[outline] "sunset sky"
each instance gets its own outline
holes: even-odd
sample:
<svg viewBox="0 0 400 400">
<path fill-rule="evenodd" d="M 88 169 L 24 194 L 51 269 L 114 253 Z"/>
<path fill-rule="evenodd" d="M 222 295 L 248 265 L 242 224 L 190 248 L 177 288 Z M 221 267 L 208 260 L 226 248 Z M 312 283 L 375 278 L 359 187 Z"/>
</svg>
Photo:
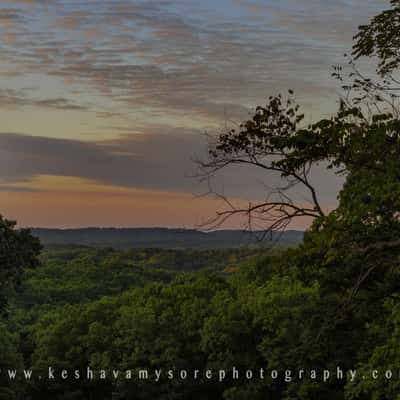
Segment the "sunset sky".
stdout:
<svg viewBox="0 0 400 400">
<path fill-rule="evenodd" d="M 227 121 L 241 122 L 257 104 L 265 104 L 267 97 L 293 88 L 309 120 L 328 115 L 337 108 L 338 85 L 331 77 L 331 65 L 345 61 L 343 54 L 351 49 L 352 38 L 358 26 L 382 9 L 383 0 L 202 0 L 171 0 L 149 1 L 121 0 L 15 0 L 0 2 L 0 213 L 8 218 L 17 219 L 21 226 L 72 227 L 87 226 L 144 226 L 195 227 L 213 214 L 220 205 L 215 200 L 195 197 L 205 189 L 192 177 L 195 171 L 194 158 L 204 157 L 206 146 L 203 132 L 218 133 Z M 249 171 L 231 170 L 216 179 L 215 186 L 239 203 L 263 198 L 265 182 L 273 178 Z M 313 177 L 325 207 L 334 205 L 340 179 L 328 176 L 317 170 Z M 304 221 L 300 221 L 294 228 L 304 228 Z"/>
</svg>

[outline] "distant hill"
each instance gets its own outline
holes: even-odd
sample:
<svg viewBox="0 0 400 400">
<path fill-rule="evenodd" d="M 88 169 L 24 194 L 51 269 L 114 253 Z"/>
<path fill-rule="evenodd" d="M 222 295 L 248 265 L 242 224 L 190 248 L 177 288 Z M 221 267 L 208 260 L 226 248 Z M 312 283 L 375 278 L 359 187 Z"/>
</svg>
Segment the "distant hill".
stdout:
<svg viewBox="0 0 400 400">
<path fill-rule="evenodd" d="M 261 243 L 258 238 L 260 234 L 239 230 L 224 230 L 209 232 L 206 233 L 198 230 L 182 229 L 156 228 L 96 228 L 62 229 L 31 228 L 32 233 L 39 238 L 45 246 L 56 245 L 60 246 L 73 245 L 96 247 L 131 248 L 165 248 L 174 249 L 197 248 L 233 248 L 251 245 L 259 247 L 271 245 L 271 238 L 269 234 L 267 239 Z M 292 246 L 302 241 L 303 237 L 303 231 L 287 231 L 283 233 L 275 233 L 271 236 L 273 241 L 279 240 L 277 244 L 285 246 Z"/>
</svg>

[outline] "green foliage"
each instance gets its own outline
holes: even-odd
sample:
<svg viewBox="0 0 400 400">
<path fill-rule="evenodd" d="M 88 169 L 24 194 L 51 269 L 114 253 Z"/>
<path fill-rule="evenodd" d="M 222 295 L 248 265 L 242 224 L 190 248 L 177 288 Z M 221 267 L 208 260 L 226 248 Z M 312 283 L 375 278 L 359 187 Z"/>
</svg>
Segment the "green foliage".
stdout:
<svg viewBox="0 0 400 400">
<path fill-rule="evenodd" d="M 169 379 L 164 376 L 160 381 L 112 379 L 90 381 L 58 378 L 53 381 L 38 381 L 20 386 L 25 399 L 57 399 L 84 398 L 109 399 L 112 393 L 115 398 L 162 399 L 181 399 L 183 393 L 193 399 L 343 399 L 344 394 L 353 399 L 362 399 L 365 393 L 387 393 L 389 399 L 397 388 L 394 382 L 392 387 L 372 389 L 364 382 L 351 383 L 331 381 L 324 383 L 310 380 L 272 381 L 267 372 L 271 370 L 325 368 L 333 370 L 339 365 L 345 370 L 357 366 L 368 371 L 373 365 L 389 366 L 396 363 L 396 326 L 397 304 L 387 296 L 398 293 L 399 269 L 392 253 L 383 270 L 367 279 L 349 302 L 355 281 L 366 262 L 373 262 L 368 255 L 356 252 L 344 252 L 334 224 L 330 223 L 307 234 L 304 243 L 297 248 L 270 254 L 243 263 L 236 273 L 230 275 L 209 272 L 173 273 L 165 280 L 149 274 L 146 281 L 135 281 L 136 262 L 127 263 L 127 253 L 108 250 L 81 250 L 59 259 L 54 254 L 42 257 L 45 265 L 25 274 L 22 286 L 25 292 L 15 296 L 9 328 L 19 331 L 20 347 L 25 359 L 25 366 L 46 374 L 49 365 L 59 373 L 64 367 L 71 375 L 76 368 L 84 376 L 88 367 L 95 371 L 116 369 L 137 374 L 140 369 L 156 370 L 199 371 L 224 369 L 229 373 L 233 366 L 242 372 L 240 379 L 208 380 L 202 375 L 196 380 Z M 117 267 L 123 258 L 124 277 L 133 279 L 126 288 L 112 289 L 121 272 Z M 246 369 L 258 370 L 265 368 L 265 379 L 249 381 L 242 374 Z M 105 283 L 101 278 L 105 273 L 111 284 L 110 289 L 90 292 L 90 281 L 99 288 Z M 27 301 L 38 288 L 42 305 L 35 310 Z M 59 275 L 63 280 L 66 290 L 54 289 Z M 147 253 L 149 263 L 148 272 L 155 272 L 151 253 Z M 82 287 L 76 288 L 77 276 L 82 276 Z M 147 273 L 144 261 L 140 266 L 142 275 Z M 42 278 L 47 282 L 48 292 L 40 282 Z M 14 346 L 18 345 L 18 336 L 13 337 Z"/>
<path fill-rule="evenodd" d="M 36 238 L 32 237 L 29 230 L 24 229 L 16 230 L 15 228 L 16 222 L 4 219 L 0 214 L 0 296 L 3 297 L 4 295 L 3 291 L 10 285 L 18 282 L 23 268 L 32 268 L 38 266 L 38 256 L 41 249 L 40 243 Z M 0 309 L 4 304 L 4 298 L 0 298 Z"/>
<path fill-rule="evenodd" d="M 22 294 L 18 298 L 19 304 L 26 307 L 50 304 L 55 305 L 82 303 L 97 299 L 106 295 L 119 294 L 131 287 L 142 286 L 149 281 L 169 281 L 174 273 L 154 268 L 144 269 L 141 263 L 136 263 L 118 252 L 101 250 L 82 250 L 74 253 L 66 260 L 63 253 L 62 257 L 43 255 L 44 262 L 42 266 L 33 270 L 26 271 L 22 285 Z"/>
<path fill-rule="evenodd" d="M 400 32 L 400 4 L 399 0 L 391 0 L 392 8 L 384 11 L 373 18 L 369 24 L 360 26 L 358 34 L 355 37 L 356 42 L 354 48 L 354 53 L 356 57 L 367 56 L 371 57 L 375 55 L 379 58 L 380 62 L 378 71 L 383 75 L 387 74 L 397 68 L 400 63 Z"/>
<path fill-rule="evenodd" d="M 12 221 L 7 220 L 0 216 L 0 309 L 1 313 L 0 318 L 0 371 L 3 372 L 0 376 L 0 399 L 17 399 L 17 393 L 16 389 L 10 386 L 10 382 L 4 372 L 8 368 L 21 368 L 23 364 L 22 356 L 19 350 L 19 335 L 15 329 L 11 325 L 8 318 L 10 311 L 7 307 L 6 292 L 19 284 L 23 268 L 33 268 L 39 265 L 38 257 L 41 247 L 39 241 L 31 236 L 29 230 L 15 230 L 16 223 Z M 18 378 L 14 384 L 22 384 Z M 18 393 L 24 393 L 23 389 Z"/>
<path fill-rule="evenodd" d="M 369 328 L 374 339 L 374 345 L 372 351 L 367 353 L 358 366 L 360 373 L 366 378 L 356 382 L 348 384 L 346 390 L 346 398 L 351 399 L 357 399 L 365 397 L 375 400 L 382 399 L 398 399 L 400 389 L 398 377 L 398 367 L 400 359 L 400 349 L 399 345 L 400 333 L 400 319 L 398 299 L 398 294 L 394 298 L 385 300 L 386 319 L 382 324 L 373 323 Z"/>
</svg>

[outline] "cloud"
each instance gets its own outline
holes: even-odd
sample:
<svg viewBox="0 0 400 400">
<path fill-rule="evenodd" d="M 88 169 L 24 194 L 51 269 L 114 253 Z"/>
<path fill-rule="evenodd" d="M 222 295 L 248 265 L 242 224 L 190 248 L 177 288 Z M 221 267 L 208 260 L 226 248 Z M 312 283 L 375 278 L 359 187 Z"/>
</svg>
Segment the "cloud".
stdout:
<svg viewBox="0 0 400 400">
<path fill-rule="evenodd" d="M 3 25 L 7 25 L 18 22 L 22 22 L 23 18 L 18 9 L 8 8 L 4 8 L 0 9 L 0 24 Z"/>
<path fill-rule="evenodd" d="M 17 69 L 21 76 L 28 74 L 41 74 L 58 78 L 66 82 L 77 82 L 89 90 L 95 90 L 97 97 L 130 108 L 152 108 L 167 115 L 171 113 L 220 120 L 227 109 L 234 118 L 241 118 L 249 106 L 257 104 L 274 92 L 295 88 L 308 102 L 322 103 L 334 84 L 330 82 L 330 67 L 351 45 L 352 34 L 358 23 L 364 21 L 381 6 L 380 1 L 340 0 L 340 6 L 319 0 L 305 1 L 284 0 L 278 3 L 269 1 L 237 1 L 215 5 L 215 10 L 193 1 L 136 1 L 120 0 L 87 2 L 58 1 L 48 1 L 45 8 L 27 8 L 22 3 L 43 4 L 38 1 L 14 1 L 15 7 L 3 10 L 4 30 L 9 40 L 0 45 L 0 56 L 13 66 L 7 73 Z"/>
<path fill-rule="evenodd" d="M 38 107 L 50 109 L 61 110 L 72 110 L 76 111 L 78 110 L 82 111 L 84 110 L 88 110 L 88 107 L 77 104 L 67 99 L 58 97 L 59 98 L 47 98 L 43 99 L 33 98 L 29 95 L 30 90 L 26 90 L 0 89 L 0 106 L 4 108 L 6 107 L 10 108 L 27 107 Z"/>
<path fill-rule="evenodd" d="M 8 186 L 13 183 L 21 190 L 30 186 L 25 184 L 40 175 L 72 177 L 91 180 L 100 184 L 139 189 L 193 193 L 202 193 L 208 188 L 199 184 L 199 180 L 194 178 L 197 167 L 193 160 L 197 158 L 205 158 L 207 147 L 205 137 L 195 130 L 189 132 L 182 129 L 170 129 L 154 127 L 152 131 L 149 127 L 145 133 L 126 134 L 116 139 L 93 142 L 83 142 L 78 140 L 56 139 L 15 134 L 0 134 L 0 182 Z M 214 188 L 230 197 L 246 199 L 262 199 L 266 194 L 265 184 L 272 185 L 278 182 L 277 174 L 266 174 L 258 169 L 241 167 L 228 170 L 218 175 L 213 182 Z M 342 183 L 342 179 L 326 172 L 323 167 L 314 171 L 311 181 L 320 189 L 321 199 L 324 203 L 332 204 Z M 299 190 L 297 194 L 300 200 L 302 194 Z"/>
<path fill-rule="evenodd" d="M 89 179 L 102 183 L 129 187 L 150 188 L 156 188 L 162 190 L 173 190 L 190 191 L 192 182 L 187 179 L 188 169 L 192 169 L 191 157 L 197 149 L 201 148 L 201 137 L 191 135 L 133 134 L 125 136 L 114 141 L 104 141 L 95 143 L 64 139 L 55 139 L 3 133 L 0 137 L 0 167 L 2 182 L 12 182 L 29 179 L 38 175 L 71 176 Z"/>
<path fill-rule="evenodd" d="M 53 108 L 59 110 L 87 110 L 88 108 L 89 107 L 79 105 L 72 102 L 64 98 L 47 98 L 49 99 L 37 100 L 31 100 L 31 105 L 37 106 L 40 107 Z"/>
</svg>

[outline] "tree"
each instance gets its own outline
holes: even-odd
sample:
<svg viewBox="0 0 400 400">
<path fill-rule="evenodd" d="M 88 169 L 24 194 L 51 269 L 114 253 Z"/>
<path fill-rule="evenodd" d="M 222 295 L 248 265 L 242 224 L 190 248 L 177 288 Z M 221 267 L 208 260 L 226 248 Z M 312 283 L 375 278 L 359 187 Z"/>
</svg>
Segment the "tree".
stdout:
<svg viewBox="0 0 400 400">
<path fill-rule="evenodd" d="M 38 258 L 41 248 L 40 242 L 37 238 L 33 237 L 28 229 L 15 229 L 16 225 L 16 221 L 11 221 L 4 218 L 0 214 L 0 296 L 3 296 L 0 300 L 0 308 L 5 305 L 4 290 L 8 285 L 15 284 L 19 282 L 23 268 L 33 268 L 37 266 L 39 262 Z"/>
<path fill-rule="evenodd" d="M 251 166 L 263 170 L 280 174 L 284 184 L 268 192 L 264 202 L 253 204 L 249 203 L 247 208 L 239 209 L 234 207 L 227 199 L 222 196 L 228 205 L 228 209 L 219 213 L 212 223 L 221 224 L 234 214 L 246 215 L 249 222 L 247 227 L 251 228 L 252 221 L 256 219 L 265 224 L 265 231 L 277 231 L 285 228 L 293 218 L 304 216 L 314 218 L 323 217 L 324 213 L 318 199 L 317 192 L 309 180 L 309 174 L 313 164 L 323 160 L 325 155 L 324 149 L 315 142 L 316 137 L 308 129 L 299 129 L 305 115 L 300 112 L 299 106 L 295 101 L 291 90 L 288 97 L 285 101 L 281 95 L 269 98 L 269 102 L 265 107 L 259 106 L 251 119 L 241 124 L 238 130 L 232 129 L 219 135 L 214 142 L 210 142 L 209 153 L 209 160 L 199 161 L 202 178 L 209 179 L 219 171 L 231 165 L 239 164 Z M 310 206 L 299 206 L 287 195 L 287 191 L 299 185 L 306 189 L 310 196 Z"/>
<path fill-rule="evenodd" d="M 241 125 L 240 129 L 222 133 L 210 144 L 209 159 L 200 164 L 207 178 L 231 164 L 247 164 L 269 171 L 277 171 L 289 184 L 273 192 L 280 199 L 272 201 L 268 194 L 264 202 L 249 205 L 248 209 L 236 209 L 227 201 L 229 209 L 217 215 L 218 224 L 236 213 L 246 214 L 251 220 L 254 216 L 264 223 L 264 231 L 283 229 L 296 217 L 305 215 L 315 218 L 302 245 L 296 250 L 294 258 L 284 264 L 284 268 L 297 270 L 295 278 L 308 285 L 318 281 L 320 300 L 312 314 L 320 322 L 314 327 L 315 337 L 307 336 L 298 348 L 317 348 L 322 337 L 326 347 L 334 350 L 349 367 L 358 361 L 366 365 L 377 358 L 374 354 L 382 355 L 378 347 L 385 344 L 385 334 L 376 336 L 375 331 L 384 329 L 384 321 L 391 316 L 384 304 L 393 297 L 397 298 L 400 288 L 398 266 L 400 255 L 400 127 L 399 85 L 395 74 L 400 63 L 396 58 L 400 53 L 399 30 L 399 2 L 392 2 L 393 8 L 374 18 L 369 25 L 360 28 L 355 47 L 355 60 L 350 60 L 348 68 L 336 67 L 333 74 L 342 83 L 343 93 L 338 111 L 330 118 L 325 118 L 307 126 L 302 125 L 303 116 L 291 98 L 291 91 L 287 101 L 283 101 L 281 96 L 271 97 L 267 106 L 257 108 L 254 117 Z M 339 203 L 336 209 L 327 214 L 323 212 L 314 188 L 308 186 L 307 174 L 313 166 L 322 162 L 346 178 L 338 197 Z M 291 184 L 306 186 L 311 194 L 311 207 L 306 209 L 296 204 L 286 193 Z M 378 75 L 372 78 L 363 74 L 357 60 L 366 55 L 369 62 L 372 55 L 378 55 Z M 326 351 L 316 352 L 309 351 L 309 361 L 319 360 L 322 365 L 331 362 Z M 338 345 L 337 336 L 345 330 L 347 341 Z M 394 363 L 398 359 L 400 350 L 395 346 L 391 354 Z M 367 347 L 375 339 L 376 350 Z M 344 79 L 346 68 L 351 69 Z"/>
<path fill-rule="evenodd" d="M 382 76 L 386 76 L 399 67 L 400 63 L 400 0 L 391 0 L 391 8 L 383 11 L 372 19 L 369 24 L 360 26 L 357 35 L 355 36 L 354 55 L 358 58 L 365 56 L 377 56 L 379 60 L 378 71 Z"/>
<path fill-rule="evenodd" d="M 376 80 L 363 75 L 354 60 L 349 60 L 350 72 L 345 80 L 342 67 L 335 67 L 333 75 L 342 83 L 343 93 L 341 97 L 339 110 L 330 118 L 325 118 L 307 126 L 304 125 L 304 116 L 290 91 L 286 101 L 281 95 L 270 97 L 267 105 L 257 107 L 255 113 L 251 119 L 241 124 L 239 129 L 232 129 L 218 135 L 210 142 L 208 159 L 199 163 L 204 178 L 209 180 L 219 171 L 233 164 L 249 165 L 259 169 L 278 173 L 285 184 L 266 193 L 264 201 L 253 203 L 244 208 L 238 208 L 222 196 L 228 206 L 226 210 L 219 212 L 212 222 L 218 225 L 224 222 L 233 215 L 240 214 L 247 216 L 249 229 L 256 220 L 265 232 L 285 229 L 294 218 L 307 216 L 315 220 L 312 229 L 317 231 L 328 225 L 336 225 L 336 231 L 347 232 L 342 241 L 348 248 L 366 252 L 382 250 L 400 245 L 395 239 L 399 233 L 400 197 L 400 107 L 394 72 L 400 61 L 400 33 L 399 26 L 400 3 L 392 0 L 392 9 L 384 12 L 373 19 L 369 25 L 361 26 L 355 39 L 354 52 L 356 59 L 366 56 L 378 55 L 380 62 L 377 69 L 381 77 Z M 317 189 L 310 183 L 309 174 L 313 166 L 322 163 L 345 177 L 345 184 L 339 195 L 339 206 L 327 216 L 318 198 Z M 299 191 L 301 186 L 309 192 L 309 206 L 300 205 L 289 195 L 294 186 Z"/>
</svg>

